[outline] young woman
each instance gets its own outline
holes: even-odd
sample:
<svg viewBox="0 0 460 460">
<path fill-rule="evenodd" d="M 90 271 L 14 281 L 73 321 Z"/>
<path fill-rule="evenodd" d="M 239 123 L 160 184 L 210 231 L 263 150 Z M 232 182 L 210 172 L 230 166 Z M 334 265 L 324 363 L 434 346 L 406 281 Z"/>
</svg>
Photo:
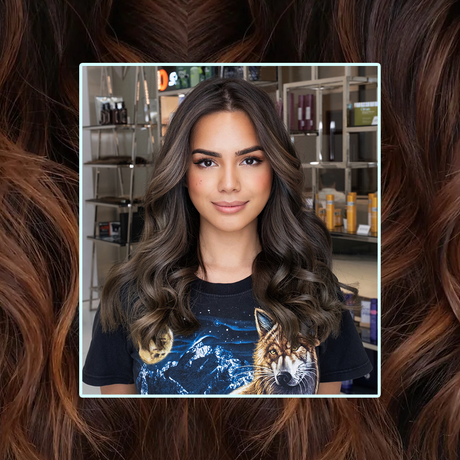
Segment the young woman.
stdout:
<svg viewBox="0 0 460 460">
<path fill-rule="evenodd" d="M 85 383 L 101 387 L 101 393 L 184 394 L 339 394 L 341 381 L 360 377 L 370 372 L 372 368 L 349 313 L 343 306 L 342 286 L 356 293 L 356 289 L 340 284 L 331 271 L 331 242 L 329 232 L 313 211 L 307 210 L 302 196 L 303 178 L 300 162 L 272 101 L 265 92 L 246 81 L 216 78 L 201 83 L 186 98 L 174 115 L 145 197 L 145 227 L 141 241 L 131 259 L 113 268 L 103 290 L 101 307 L 95 318 L 92 341 L 83 373 Z"/>
</svg>

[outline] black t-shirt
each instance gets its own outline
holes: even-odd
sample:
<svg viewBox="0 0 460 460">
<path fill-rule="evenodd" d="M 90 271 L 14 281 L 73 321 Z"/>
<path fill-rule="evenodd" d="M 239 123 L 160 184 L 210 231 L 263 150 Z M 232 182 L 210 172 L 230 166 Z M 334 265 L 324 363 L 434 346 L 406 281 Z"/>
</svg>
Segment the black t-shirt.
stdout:
<svg viewBox="0 0 460 460">
<path fill-rule="evenodd" d="M 340 333 L 336 339 L 330 337 L 316 347 L 303 341 L 296 349 L 290 347 L 275 321 L 259 307 L 252 293 L 252 276 L 231 284 L 211 283 L 199 280 L 192 285 L 190 307 L 200 323 L 200 329 L 188 336 L 175 335 L 170 331 L 162 336 L 163 349 L 157 350 L 152 341 L 149 350 L 140 349 L 131 342 L 125 329 L 121 327 L 113 333 L 102 333 L 99 308 L 93 326 L 93 335 L 83 372 L 83 381 L 89 385 L 100 386 L 115 384 L 135 384 L 139 394 L 317 394 L 319 382 L 330 382 L 354 379 L 369 373 L 373 369 L 348 310 L 343 310 Z M 343 301 L 343 295 L 339 289 L 339 298 Z"/>
</svg>

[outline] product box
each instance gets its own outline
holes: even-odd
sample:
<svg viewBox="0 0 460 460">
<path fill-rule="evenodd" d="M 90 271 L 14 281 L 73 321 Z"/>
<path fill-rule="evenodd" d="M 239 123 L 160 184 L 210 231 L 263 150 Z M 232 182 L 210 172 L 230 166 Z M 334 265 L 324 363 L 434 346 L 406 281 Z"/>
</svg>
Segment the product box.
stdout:
<svg viewBox="0 0 460 460">
<path fill-rule="evenodd" d="M 354 126 L 361 126 L 378 125 L 378 107 L 377 102 L 364 102 L 360 103 L 354 103 Z"/>
<path fill-rule="evenodd" d="M 113 239 L 117 239 L 119 237 L 120 233 L 120 222 L 99 222 L 99 237 L 104 238 L 113 237 Z"/>
<path fill-rule="evenodd" d="M 370 306 L 371 302 L 362 300 L 361 303 L 361 318 L 360 325 L 363 326 L 370 327 Z"/>
<path fill-rule="evenodd" d="M 99 222 L 99 237 L 103 238 L 104 237 L 108 237 L 110 234 L 110 229 L 109 222 Z"/>
</svg>

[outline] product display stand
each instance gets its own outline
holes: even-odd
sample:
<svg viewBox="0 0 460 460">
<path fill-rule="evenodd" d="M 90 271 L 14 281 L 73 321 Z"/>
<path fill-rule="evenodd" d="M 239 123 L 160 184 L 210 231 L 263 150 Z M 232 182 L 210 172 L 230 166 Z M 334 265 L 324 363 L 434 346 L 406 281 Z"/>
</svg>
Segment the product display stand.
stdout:
<svg viewBox="0 0 460 460">
<path fill-rule="evenodd" d="M 148 134 L 147 149 L 150 159 L 153 154 L 154 139 L 152 132 L 153 127 L 150 116 L 150 103 L 147 80 L 144 67 L 136 66 L 135 71 L 135 92 L 133 114 L 133 124 L 117 125 L 104 125 L 86 126 L 82 128 L 98 134 L 96 160 L 101 160 L 101 152 L 102 132 L 110 129 L 114 141 L 116 156 L 120 156 L 118 133 L 122 131 L 131 135 L 131 161 L 127 164 L 118 164 L 118 162 L 98 164 L 85 163 L 85 166 L 95 168 L 94 185 L 94 198 L 85 202 L 95 205 L 93 234 L 86 237 L 93 241 L 91 265 L 90 300 L 90 311 L 93 311 L 93 292 L 101 293 L 102 286 L 94 284 L 94 271 L 96 267 L 96 244 L 108 244 L 127 248 L 127 256 L 129 258 L 133 243 L 132 239 L 133 213 L 142 203 L 134 203 L 134 188 L 135 172 L 137 168 L 150 166 L 149 162 L 136 164 L 137 140 L 138 130 L 147 130 Z M 98 206 L 116 207 L 120 213 L 127 210 L 128 218 L 126 241 L 112 241 L 97 236 Z M 123 179 L 122 170 L 128 167 L 130 171 L 128 189 L 129 199 L 113 203 L 105 202 L 103 198 L 99 198 L 99 186 L 100 172 L 101 168 L 111 168 L 117 171 L 117 189 L 119 185 L 120 197 L 124 196 L 125 186 Z M 113 96 L 110 67 L 101 67 L 101 86 L 100 95 L 106 93 L 108 97 Z M 148 123 L 138 123 L 138 109 L 141 83 L 142 83 L 146 100 Z"/>
<path fill-rule="evenodd" d="M 352 170 L 364 168 L 377 168 L 377 161 L 366 162 L 362 161 L 352 161 L 350 157 L 350 134 L 371 132 L 378 133 L 378 125 L 366 126 L 348 126 L 348 109 L 350 101 L 350 93 L 364 87 L 376 87 L 378 83 L 377 78 L 373 77 L 351 76 L 351 67 L 346 65 L 344 75 L 327 78 L 318 78 L 318 66 L 312 66 L 311 80 L 283 84 L 283 120 L 291 135 L 292 143 L 296 136 L 312 136 L 316 137 L 315 148 L 315 160 L 308 163 L 303 163 L 302 167 L 311 171 L 312 176 L 312 192 L 314 198 L 318 192 L 319 180 L 319 173 L 324 169 L 338 169 L 344 172 L 345 193 L 346 197 L 352 190 Z M 329 161 L 329 152 L 324 151 L 324 136 L 328 135 L 324 128 L 323 110 L 324 104 L 323 97 L 332 93 L 342 93 L 342 127 L 341 131 L 342 139 L 342 161 Z M 297 113 L 297 111 L 289 110 L 289 91 L 302 90 L 315 95 L 315 102 L 313 111 L 315 115 L 314 129 L 302 131 L 291 129 L 297 126 L 297 120 L 294 125 L 289 118 L 290 114 Z M 378 244 L 378 237 L 344 233 L 338 231 L 329 232 L 333 238 L 345 240 L 361 241 Z M 378 352 L 377 344 L 370 343 L 362 338 L 363 347 L 376 357 Z M 357 392 L 367 394 L 376 394 L 376 390 L 367 387 L 356 385 L 356 388 L 350 390 L 350 394 Z M 379 150 L 376 142 L 375 153 Z M 360 317 L 356 316 L 355 320 L 360 321 Z M 381 371 L 377 368 L 376 373 Z"/>
<path fill-rule="evenodd" d="M 291 133 L 291 139 L 294 140 L 294 136 L 316 136 L 316 158 L 314 162 L 301 164 L 303 168 L 312 169 L 312 196 L 315 197 L 318 190 L 319 174 L 320 169 L 342 169 L 345 174 L 345 195 L 348 196 L 352 188 L 352 169 L 378 168 L 377 162 L 350 161 L 350 133 L 378 132 L 378 125 L 348 127 L 347 113 L 350 96 L 350 91 L 364 85 L 377 86 L 377 78 L 369 77 L 351 76 L 350 66 L 345 66 L 345 75 L 335 77 L 319 79 L 317 66 L 312 66 L 312 80 L 289 83 L 283 84 L 283 105 L 288 109 L 288 97 L 289 91 L 297 89 L 305 89 L 316 94 L 315 104 L 315 130 L 302 132 L 290 130 L 289 109 L 284 110 L 283 117 L 285 125 Z M 323 153 L 323 138 L 324 134 L 323 117 L 323 96 L 334 92 L 342 93 L 342 133 L 343 137 L 342 148 L 342 162 L 326 161 L 323 159 L 329 157 Z M 376 237 L 354 235 L 337 232 L 330 232 L 332 236 L 359 241 L 377 243 Z M 378 144 L 374 148 L 377 153 Z"/>
</svg>

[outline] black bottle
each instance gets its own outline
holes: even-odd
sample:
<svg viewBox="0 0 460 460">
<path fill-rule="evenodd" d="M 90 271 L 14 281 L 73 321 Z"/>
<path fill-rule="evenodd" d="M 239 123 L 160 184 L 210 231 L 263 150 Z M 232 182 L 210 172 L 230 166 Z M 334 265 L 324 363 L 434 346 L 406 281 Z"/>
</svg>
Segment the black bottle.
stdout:
<svg viewBox="0 0 460 460">
<path fill-rule="evenodd" d="M 103 103 L 102 106 L 100 116 L 100 123 L 101 125 L 105 125 L 109 124 L 107 121 L 108 114 L 107 109 L 107 103 Z"/>
<path fill-rule="evenodd" d="M 117 105 L 118 119 L 120 124 L 127 124 L 127 109 L 125 108 L 124 101 L 120 101 L 122 102 L 118 102 Z"/>
<path fill-rule="evenodd" d="M 110 110 L 111 116 L 110 124 L 120 124 L 119 117 L 118 111 L 116 107 L 116 102 L 114 108 Z"/>
</svg>

